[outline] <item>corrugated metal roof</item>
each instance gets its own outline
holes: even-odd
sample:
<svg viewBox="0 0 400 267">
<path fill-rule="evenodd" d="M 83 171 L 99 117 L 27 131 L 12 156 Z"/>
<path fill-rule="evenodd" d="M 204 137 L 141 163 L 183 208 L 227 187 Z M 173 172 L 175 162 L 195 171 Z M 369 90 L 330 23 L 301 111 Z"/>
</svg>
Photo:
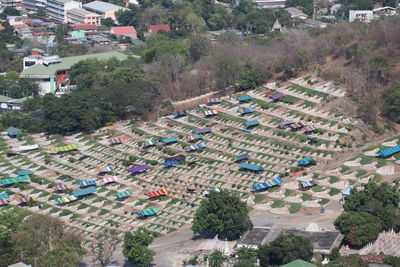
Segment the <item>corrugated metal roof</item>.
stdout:
<svg viewBox="0 0 400 267">
<path fill-rule="evenodd" d="M 83 8 L 100 13 L 105 13 L 114 10 L 120 9 L 124 9 L 124 7 L 115 5 L 110 3 L 99 1 L 94 1 L 83 5 Z"/>
<path fill-rule="evenodd" d="M 57 70 L 68 69 L 72 66 L 80 61 L 92 58 L 103 60 L 115 57 L 120 60 L 126 59 L 127 57 L 126 55 L 121 53 L 117 51 L 112 51 L 110 52 L 100 53 L 69 57 L 61 58 L 61 63 L 52 65 L 50 65 L 47 67 L 41 64 L 37 64 L 33 66 L 23 70 L 21 73 L 21 77 L 26 77 L 38 75 L 46 75 L 50 76 L 54 75 Z"/>
</svg>

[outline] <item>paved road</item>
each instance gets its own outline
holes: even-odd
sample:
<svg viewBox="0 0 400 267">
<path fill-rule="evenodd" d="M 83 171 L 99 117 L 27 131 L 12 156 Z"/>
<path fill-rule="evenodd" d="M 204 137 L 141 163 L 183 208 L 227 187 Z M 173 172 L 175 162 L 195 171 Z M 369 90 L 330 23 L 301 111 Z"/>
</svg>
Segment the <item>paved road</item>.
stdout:
<svg viewBox="0 0 400 267">
<path fill-rule="evenodd" d="M 276 232 L 277 236 L 279 233 L 279 229 L 288 226 L 294 226 L 297 228 L 305 228 L 312 222 L 317 223 L 320 228 L 327 229 L 334 229 L 333 222 L 341 212 L 341 205 L 336 201 L 331 201 L 326 207 L 326 213 L 322 214 L 318 212 L 304 214 L 304 213 L 285 215 L 277 215 L 264 211 L 254 213 L 251 217 L 254 226 L 265 226 L 272 227 L 272 232 Z M 181 267 L 184 259 L 189 258 L 204 239 L 193 239 L 193 234 L 189 227 L 166 235 L 155 240 L 149 247 L 157 252 L 154 261 L 154 266 L 161 267 Z M 133 266 L 127 264 L 121 252 L 120 251 L 114 254 L 113 265 L 128 266 Z M 269 237 L 273 240 L 276 236 L 271 234 Z M 85 266 L 93 266 L 89 264 Z"/>
</svg>

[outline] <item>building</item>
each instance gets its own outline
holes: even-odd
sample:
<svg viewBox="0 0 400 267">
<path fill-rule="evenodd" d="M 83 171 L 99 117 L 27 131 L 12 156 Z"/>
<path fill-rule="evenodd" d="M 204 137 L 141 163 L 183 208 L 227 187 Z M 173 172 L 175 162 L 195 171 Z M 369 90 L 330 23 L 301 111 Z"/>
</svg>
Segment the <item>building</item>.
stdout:
<svg viewBox="0 0 400 267">
<path fill-rule="evenodd" d="M 78 8 L 82 8 L 82 4 L 83 3 L 72 0 L 47 0 L 46 5 L 46 11 L 48 16 L 55 19 L 63 22 L 67 22 L 67 11 L 71 9 Z"/>
<path fill-rule="evenodd" d="M 305 13 L 298 9 L 294 7 L 290 7 L 283 9 L 290 14 L 292 19 L 295 18 L 303 19 L 303 20 L 308 18 L 308 17 Z"/>
<path fill-rule="evenodd" d="M 387 7 L 381 7 L 373 9 L 373 13 L 375 18 L 377 18 L 381 16 L 387 16 L 396 15 L 397 13 L 395 8 L 386 6 Z"/>
<path fill-rule="evenodd" d="M 129 37 L 132 39 L 137 39 L 137 33 L 134 27 L 132 26 L 123 26 L 121 27 L 112 27 L 110 30 L 110 34 L 114 34 L 118 36 L 122 36 Z"/>
<path fill-rule="evenodd" d="M 46 9 L 46 4 L 47 0 L 23 0 L 24 6 L 25 9 L 29 11 L 37 11 L 39 7 Z"/>
<path fill-rule="evenodd" d="M 0 0 L 0 10 L 4 9 L 8 7 L 10 8 L 14 8 L 18 10 L 22 10 L 23 5 L 24 5 L 22 0 Z"/>
<path fill-rule="evenodd" d="M 127 8 L 115 5 L 110 3 L 99 1 L 94 1 L 83 5 L 83 8 L 90 12 L 93 12 L 102 16 L 102 18 L 110 18 L 114 20 L 115 22 L 116 18 L 115 13 L 120 10 L 128 10 Z"/>
<path fill-rule="evenodd" d="M 97 31 L 98 28 L 97 25 L 87 24 L 71 24 L 73 25 L 69 25 L 75 30 L 83 30 L 87 32 L 93 32 Z"/>
<path fill-rule="evenodd" d="M 86 24 L 95 25 L 99 26 L 101 24 L 101 20 L 102 16 L 93 12 L 90 12 L 84 9 L 78 8 L 75 8 L 67 10 L 67 20 L 69 23 L 78 24 Z"/>
<path fill-rule="evenodd" d="M 252 229 L 244 234 L 237 244 L 237 248 L 239 249 L 243 247 L 247 247 L 249 248 L 256 249 L 261 245 L 265 243 L 270 232 L 271 232 L 271 228 L 263 227 L 255 227 Z"/>
<path fill-rule="evenodd" d="M 282 31 L 283 29 L 282 25 L 281 25 L 278 20 L 277 18 L 273 26 L 272 27 L 272 31 Z"/>
<path fill-rule="evenodd" d="M 40 93 L 42 95 L 49 93 L 56 94 L 58 95 L 67 93 L 73 90 L 74 86 L 69 83 L 69 73 L 71 66 L 72 66 L 80 61 L 92 58 L 101 60 L 105 60 L 114 57 L 121 60 L 126 59 L 128 56 L 116 51 L 109 52 L 85 55 L 61 58 L 57 56 L 47 57 L 43 55 L 32 55 L 24 58 L 24 68 L 19 77 L 31 79 L 39 85 Z"/>
<path fill-rule="evenodd" d="M 262 8 L 267 8 L 271 9 L 280 8 L 284 8 L 286 5 L 286 0 L 252 0 Z"/>
<path fill-rule="evenodd" d="M 161 30 L 166 32 L 170 32 L 171 30 L 170 26 L 167 24 L 161 24 L 159 25 L 151 25 L 149 28 L 149 34 L 156 34 Z"/>
<path fill-rule="evenodd" d="M 349 13 L 349 22 L 359 21 L 368 23 L 369 22 L 374 18 L 372 10 L 350 10 Z"/>
</svg>

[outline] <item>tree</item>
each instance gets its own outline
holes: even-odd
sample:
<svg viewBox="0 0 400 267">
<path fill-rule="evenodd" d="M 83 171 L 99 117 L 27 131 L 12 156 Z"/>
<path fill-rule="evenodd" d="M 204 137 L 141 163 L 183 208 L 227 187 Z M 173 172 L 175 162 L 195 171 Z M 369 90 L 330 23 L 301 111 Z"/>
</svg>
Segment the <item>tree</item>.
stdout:
<svg viewBox="0 0 400 267">
<path fill-rule="evenodd" d="M 65 24 L 62 24 L 58 25 L 55 31 L 55 36 L 58 42 L 60 43 L 64 41 L 64 38 L 68 36 L 69 32 L 70 32 L 74 29 L 70 26 Z"/>
<path fill-rule="evenodd" d="M 289 7 L 295 7 L 301 10 L 306 14 L 309 16 L 312 16 L 314 8 L 313 0 L 289 0 L 286 2 L 286 6 Z M 360 0 L 362 1 L 364 0 Z"/>
<path fill-rule="evenodd" d="M 400 257 L 392 256 L 385 256 L 384 261 L 384 263 L 392 265 L 394 267 L 400 267 Z"/>
<path fill-rule="evenodd" d="M 20 227 L 12 236 L 12 241 L 15 251 L 23 256 L 24 262 L 32 264 L 35 263 L 35 266 L 75 266 L 80 259 L 85 254 L 85 250 L 81 246 L 82 240 L 80 236 L 67 230 L 65 224 L 57 219 L 46 215 L 34 214 L 33 215 L 24 220 Z"/>
<path fill-rule="evenodd" d="M 398 105 L 398 104 L 400 100 L 400 84 L 399 84 L 394 87 L 390 89 L 388 93 L 384 96 L 384 103 L 385 101 L 384 110 L 384 115 L 395 122 L 398 123 L 400 122 L 400 105 Z"/>
<path fill-rule="evenodd" d="M 209 198 L 202 201 L 200 206 L 196 212 L 193 222 L 192 229 L 195 233 L 205 234 L 210 236 L 214 236 L 218 234 L 220 238 L 226 238 L 229 240 L 238 240 L 242 234 L 253 227 L 252 223 L 249 218 L 246 204 L 239 199 L 241 198 L 226 190 L 224 190 L 218 193 L 214 192 L 209 195 Z"/>
<path fill-rule="evenodd" d="M 130 261 L 134 262 L 135 266 L 142 267 L 146 267 L 152 263 L 155 252 L 147 247 L 153 241 L 153 237 L 151 234 L 151 232 L 144 228 L 138 228 L 134 233 L 130 232 L 125 232 L 123 255 Z"/>
<path fill-rule="evenodd" d="M 199 60 L 202 56 L 206 56 L 207 55 L 209 51 L 210 45 L 209 41 L 205 38 L 199 35 L 196 35 L 191 37 L 188 41 L 189 45 L 189 59 L 191 62 L 195 62 Z"/>
<path fill-rule="evenodd" d="M 95 235 L 90 245 L 90 249 L 92 254 L 93 261 L 94 263 L 99 262 L 100 267 L 105 267 L 111 263 L 111 258 L 116 249 L 119 242 L 117 235 L 117 232 L 113 230 L 103 229 Z"/>
<path fill-rule="evenodd" d="M 277 266 L 282 265 L 288 263 L 297 259 L 301 259 L 306 261 L 310 261 L 313 255 L 313 246 L 311 242 L 308 238 L 302 236 L 290 235 L 282 235 L 270 243 L 260 246 L 258 252 L 258 257 L 260 260 L 260 264 L 262 267 L 271 266 Z"/>
<path fill-rule="evenodd" d="M 36 16 L 39 17 L 45 17 L 46 15 L 46 9 L 43 7 L 38 7 L 36 12 Z"/>
<path fill-rule="evenodd" d="M 136 29 L 138 26 L 138 8 L 134 6 L 133 5 L 132 9 L 124 11 L 120 10 L 116 12 L 116 16 L 117 20 L 121 26 L 134 26 Z"/>
<path fill-rule="evenodd" d="M 224 262 L 227 258 L 220 250 L 216 249 L 212 250 L 207 256 L 207 261 L 208 259 L 209 265 L 211 267 L 222 267 Z"/>
<path fill-rule="evenodd" d="M 20 209 L 12 209 L 8 210 L 2 210 L 0 213 L 0 262 L 5 266 L 13 264 L 19 256 L 15 250 L 11 238 L 13 233 L 17 231 L 20 227 L 23 220 L 29 213 L 28 211 Z"/>
<path fill-rule="evenodd" d="M 6 7 L 5 9 L 4 7 L 3 14 L 4 14 L 8 16 L 19 16 L 21 15 L 20 11 L 17 10 L 17 9 L 10 7 Z"/>
<path fill-rule="evenodd" d="M 255 267 L 256 265 L 257 256 L 257 252 L 254 250 L 250 248 L 246 247 L 242 247 L 237 251 L 238 260 L 235 264 L 234 267 Z"/>
<path fill-rule="evenodd" d="M 110 28 L 114 26 L 115 26 L 114 20 L 111 18 L 102 18 L 101 21 L 101 25 L 106 26 L 104 27 Z"/>
<path fill-rule="evenodd" d="M 186 28 L 192 32 L 201 32 L 205 30 L 206 30 L 207 26 L 203 18 L 199 16 L 195 13 L 189 13 L 186 17 Z"/>
<path fill-rule="evenodd" d="M 327 267 L 368 267 L 368 263 L 363 260 L 359 255 L 355 254 L 351 254 L 351 255 L 343 257 L 341 257 L 333 261 L 331 261 L 327 264 L 323 266 Z"/>
<path fill-rule="evenodd" d="M 376 239 L 379 233 L 382 229 L 382 221 L 377 217 L 365 212 L 344 212 L 335 220 L 334 225 L 341 233 L 345 235 L 345 241 L 354 246 L 362 246 Z"/>
<path fill-rule="evenodd" d="M 259 71 L 252 69 L 243 69 L 239 74 L 238 82 L 239 86 L 240 89 L 244 90 L 248 90 L 253 89 L 257 86 L 263 83 L 264 79 L 263 80 L 262 76 Z"/>
<path fill-rule="evenodd" d="M 380 218 L 383 223 L 383 228 L 386 230 L 392 228 L 398 228 L 400 225 L 400 211 L 399 207 L 400 199 L 400 193 L 396 186 L 392 186 L 387 183 L 378 184 L 372 183 L 365 184 L 364 190 L 360 191 L 353 190 L 343 206 L 345 211 L 362 212 L 367 212 Z"/>
<path fill-rule="evenodd" d="M 236 59 L 232 57 L 226 57 L 228 58 L 223 58 L 217 61 L 215 67 L 214 73 L 216 80 L 217 87 L 220 89 L 223 89 L 234 84 L 236 82 L 238 75 L 240 71 L 240 67 Z"/>
</svg>

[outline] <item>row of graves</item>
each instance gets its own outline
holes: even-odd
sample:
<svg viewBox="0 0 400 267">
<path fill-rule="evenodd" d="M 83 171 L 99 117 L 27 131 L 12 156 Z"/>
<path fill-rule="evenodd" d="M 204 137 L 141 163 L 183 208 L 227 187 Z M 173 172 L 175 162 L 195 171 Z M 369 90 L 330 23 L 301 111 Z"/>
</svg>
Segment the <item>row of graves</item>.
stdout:
<svg viewBox="0 0 400 267">
<path fill-rule="evenodd" d="M 302 190 L 310 191 L 319 185 L 307 189 L 301 188 L 297 176 L 287 176 L 286 173 L 295 173 L 308 167 L 297 163 L 306 156 L 319 161 L 329 160 L 335 153 L 330 147 L 330 139 L 318 135 L 314 137 L 322 146 L 312 146 L 305 141 L 303 132 L 290 130 L 287 135 L 278 135 L 281 130 L 276 127 L 276 118 L 261 107 L 258 92 L 254 91 L 238 97 L 234 100 L 228 97 L 207 99 L 204 104 L 191 110 L 179 111 L 156 122 L 145 124 L 139 127 L 129 123 L 117 123 L 113 129 L 104 129 L 91 135 L 80 134 L 60 139 L 55 137 L 47 138 L 43 135 L 35 135 L 29 145 L 37 145 L 38 148 L 7 159 L 7 165 L 4 170 L 18 169 L 22 165 L 31 168 L 35 179 L 31 180 L 26 189 L 18 191 L 25 193 L 24 197 L 33 196 L 42 207 L 28 207 L 35 211 L 48 213 L 64 219 L 73 227 L 82 231 L 87 235 L 104 227 L 126 230 L 141 226 L 146 227 L 150 230 L 164 234 L 191 223 L 195 211 L 203 198 L 222 189 L 238 191 L 243 200 L 249 201 L 257 194 L 268 195 L 268 199 L 280 199 L 279 192 L 288 190 L 296 194 Z M 19 141 L 6 137 L 4 142 L 13 147 L 25 145 L 25 140 Z M 318 197 L 310 194 L 312 199 L 307 201 L 317 201 Z M 37 183 L 38 176 L 42 184 Z"/>
</svg>

